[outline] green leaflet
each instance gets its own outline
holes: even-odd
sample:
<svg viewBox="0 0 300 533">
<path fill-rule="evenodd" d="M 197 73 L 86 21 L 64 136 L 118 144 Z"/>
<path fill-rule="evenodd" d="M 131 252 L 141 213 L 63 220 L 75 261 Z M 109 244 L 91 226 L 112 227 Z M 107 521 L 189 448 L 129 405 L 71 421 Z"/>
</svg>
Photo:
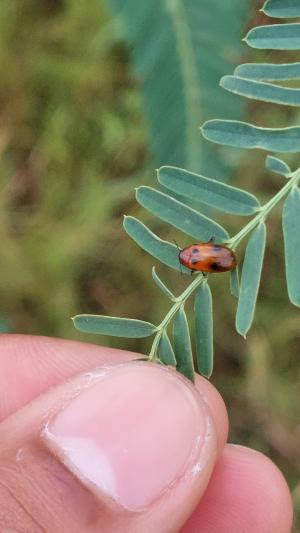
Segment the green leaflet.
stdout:
<svg viewBox="0 0 300 533">
<path fill-rule="evenodd" d="M 230 290 L 231 294 L 237 298 L 238 300 L 239 296 L 239 278 L 238 265 L 236 268 L 230 271 Z"/>
<path fill-rule="evenodd" d="M 280 159 L 279 158 L 268 155 L 266 158 L 265 163 L 266 168 L 271 171 L 286 177 L 287 178 L 291 176 L 292 172 L 290 168 L 285 162 Z"/>
<path fill-rule="evenodd" d="M 195 174 L 179 168 L 168 166 L 163 166 L 158 171 L 158 180 L 162 185 L 176 193 L 183 196 L 209 205 L 226 212 L 242 215 L 249 215 L 255 213 L 260 206 L 259 202 L 253 195 L 238 188 L 230 186 L 210 178 Z"/>
<path fill-rule="evenodd" d="M 271 17 L 278 18 L 287 18 L 300 17 L 300 7 L 299 0 L 267 0 L 263 6 L 262 11 L 267 15 Z"/>
<path fill-rule="evenodd" d="M 157 274 L 155 270 L 155 268 L 153 265 L 152 272 L 152 277 L 154 281 L 160 289 L 171 301 L 175 301 L 176 299 L 174 295 L 162 281 Z"/>
<path fill-rule="evenodd" d="M 296 50 L 300 49 L 300 24 L 296 23 L 292 23 L 288 24 L 279 24 L 260 26 L 254 28 L 250 30 L 244 39 L 249 46 L 255 48 L 262 49 L 285 50 Z"/>
<path fill-rule="evenodd" d="M 207 283 L 201 284 L 196 293 L 194 306 L 195 316 L 196 353 L 198 371 L 203 375 L 208 378 L 211 376 L 213 369 L 213 327 L 212 304 L 212 298 L 210 289 Z"/>
<path fill-rule="evenodd" d="M 236 319 L 236 328 L 238 332 L 245 337 L 251 326 L 253 320 L 260 280 L 264 254 L 266 241 L 266 228 L 264 223 L 260 223 L 251 236 L 247 245 L 244 259 L 241 278 L 240 293 L 237 310 Z"/>
<path fill-rule="evenodd" d="M 270 80 L 268 81 L 277 80 L 293 80 L 300 79 L 300 62 L 295 63 L 281 64 L 255 63 L 248 63 L 239 65 L 234 71 L 234 75 L 244 78 L 263 80 Z"/>
<path fill-rule="evenodd" d="M 175 316 L 173 326 L 173 341 L 175 356 L 177 363 L 177 370 L 193 382 L 194 382 L 194 368 L 192 352 L 189 329 L 186 315 L 183 307 L 181 307 Z"/>
<path fill-rule="evenodd" d="M 137 219 L 135 217 L 125 216 L 123 224 L 124 228 L 127 233 L 139 246 L 161 262 L 173 269 L 183 273 L 190 274 L 190 271 L 181 265 L 180 265 L 178 257 L 178 247 L 166 241 L 159 239 L 150 229 Z"/>
<path fill-rule="evenodd" d="M 278 152 L 298 152 L 300 147 L 300 127 L 292 127 L 273 129 L 275 128 L 263 128 L 254 126 L 244 122 L 228 120 L 220 120 L 216 119 L 205 122 L 201 129 L 205 138 L 215 143 L 233 146 L 239 148 L 258 148 Z"/>
<path fill-rule="evenodd" d="M 283 105 L 300 106 L 300 89 L 280 87 L 269 83 L 246 79 L 234 76 L 225 76 L 220 80 L 220 85 L 225 89 L 237 94 L 248 98 L 262 101 L 271 102 Z"/>
<path fill-rule="evenodd" d="M 285 255 L 286 275 L 289 299 L 295 306 L 300 306 L 300 191 L 296 186 L 289 194 L 285 201 L 283 211 L 283 220 L 282 218 L 284 239 Z"/>
<path fill-rule="evenodd" d="M 110 317 L 99 315 L 81 314 L 83 315 L 78 315 L 72 318 L 75 328 L 82 332 L 107 335 L 112 336 L 134 338 L 141 338 L 153 335 L 157 330 L 156 326 L 150 323 L 139 320 L 123 318 Z"/>
<path fill-rule="evenodd" d="M 158 349 L 158 353 L 160 361 L 166 365 L 169 365 L 176 366 L 176 360 L 174 352 L 168 336 L 165 332 L 164 332 L 161 337 L 159 342 Z"/>
<path fill-rule="evenodd" d="M 193 209 L 164 193 L 158 191 L 150 187 L 142 186 L 136 190 L 136 199 L 142 206 L 161 219 L 177 228 L 198 241 L 207 241 L 213 236 L 219 240 L 223 241 L 228 239 L 228 233 L 220 225 Z"/>
</svg>

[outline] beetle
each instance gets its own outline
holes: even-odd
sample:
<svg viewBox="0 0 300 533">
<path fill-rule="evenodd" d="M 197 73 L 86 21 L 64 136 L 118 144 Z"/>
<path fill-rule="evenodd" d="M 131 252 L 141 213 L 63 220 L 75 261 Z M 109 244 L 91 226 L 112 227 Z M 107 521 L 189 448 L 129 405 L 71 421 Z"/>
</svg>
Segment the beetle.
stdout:
<svg viewBox="0 0 300 533">
<path fill-rule="evenodd" d="M 205 243 L 198 243 L 187 246 L 179 251 L 179 259 L 180 263 L 192 271 L 199 271 L 205 273 L 219 273 L 232 270 L 237 266 L 237 259 L 235 253 L 228 247 L 226 245 L 213 243 L 211 238 L 211 240 Z"/>
</svg>

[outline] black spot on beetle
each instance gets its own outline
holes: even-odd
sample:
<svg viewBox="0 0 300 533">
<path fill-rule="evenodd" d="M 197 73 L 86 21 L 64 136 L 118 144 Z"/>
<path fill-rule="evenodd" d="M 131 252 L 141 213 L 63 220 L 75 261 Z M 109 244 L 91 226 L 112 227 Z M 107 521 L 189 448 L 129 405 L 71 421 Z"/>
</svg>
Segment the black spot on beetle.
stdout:
<svg viewBox="0 0 300 533">
<path fill-rule="evenodd" d="M 193 265 L 198 263 L 199 262 L 198 259 L 191 259 L 191 264 L 193 264 Z"/>
<path fill-rule="evenodd" d="M 193 254 L 197 254 L 199 250 L 197 248 L 193 248 L 192 251 Z"/>
<path fill-rule="evenodd" d="M 213 262 L 213 264 L 212 262 L 210 266 L 211 268 L 211 269 L 216 271 L 219 270 L 219 263 L 215 262 Z"/>
</svg>

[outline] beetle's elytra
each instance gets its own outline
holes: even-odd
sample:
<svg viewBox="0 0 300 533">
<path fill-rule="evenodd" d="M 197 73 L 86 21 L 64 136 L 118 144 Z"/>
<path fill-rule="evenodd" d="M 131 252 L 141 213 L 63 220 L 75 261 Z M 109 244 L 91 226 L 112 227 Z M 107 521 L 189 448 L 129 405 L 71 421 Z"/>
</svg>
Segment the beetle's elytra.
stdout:
<svg viewBox="0 0 300 533">
<path fill-rule="evenodd" d="M 182 249 L 179 253 L 179 260 L 182 265 L 193 271 L 199 271 L 207 273 L 219 273 L 232 270 L 236 267 L 237 263 L 236 255 L 230 248 L 225 245 L 208 242 L 209 243 L 201 243 L 193 244 Z"/>
</svg>

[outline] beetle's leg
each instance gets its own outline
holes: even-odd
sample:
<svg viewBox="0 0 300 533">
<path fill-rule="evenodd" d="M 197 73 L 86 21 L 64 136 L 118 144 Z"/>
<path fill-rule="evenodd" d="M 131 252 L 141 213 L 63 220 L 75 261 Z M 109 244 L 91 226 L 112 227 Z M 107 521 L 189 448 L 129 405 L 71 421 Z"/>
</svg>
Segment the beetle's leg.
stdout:
<svg viewBox="0 0 300 533">
<path fill-rule="evenodd" d="M 214 243 L 215 241 L 215 237 L 213 236 L 209 239 L 208 243 Z"/>
<path fill-rule="evenodd" d="M 180 260 L 179 261 L 179 262 L 181 277 L 183 275 L 182 266 Z M 179 255 L 178 258 L 179 259 Z"/>
</svg>

